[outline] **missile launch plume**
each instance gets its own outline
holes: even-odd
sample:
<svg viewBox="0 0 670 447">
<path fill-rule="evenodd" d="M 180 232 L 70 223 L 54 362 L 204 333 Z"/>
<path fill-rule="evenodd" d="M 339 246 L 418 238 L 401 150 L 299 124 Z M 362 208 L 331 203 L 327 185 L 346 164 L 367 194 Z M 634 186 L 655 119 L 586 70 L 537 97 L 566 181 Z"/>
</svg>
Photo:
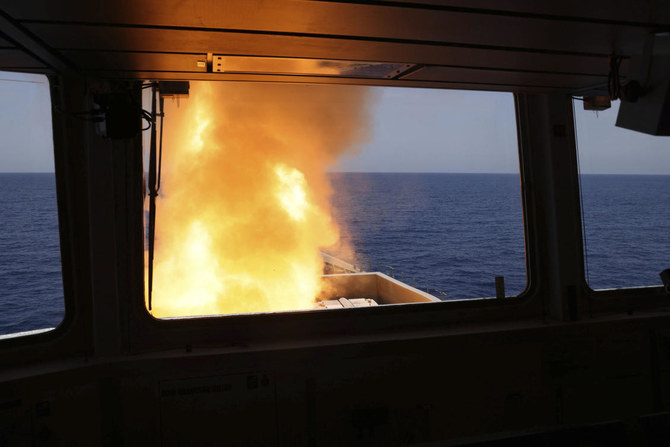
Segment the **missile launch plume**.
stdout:
<svg viewBox="0 0 670 447">
<path fill-rule="evenodd" d="M 210 82 L 192 84 L 188 100 L 166 102 L 161 194 L 157 201 L 156 250 L 154 266 L 153 315 L 158 317 L 296 310 L 311 308 L 322 287 L 323 262 L 319 250 L 337 246 L 340 232 L 332 216 L 329 198 L 333 192 L 326 172 L 344 152 L 353 150 L 367 138 L 370 92 L 363 87 Z"/>
</svg>

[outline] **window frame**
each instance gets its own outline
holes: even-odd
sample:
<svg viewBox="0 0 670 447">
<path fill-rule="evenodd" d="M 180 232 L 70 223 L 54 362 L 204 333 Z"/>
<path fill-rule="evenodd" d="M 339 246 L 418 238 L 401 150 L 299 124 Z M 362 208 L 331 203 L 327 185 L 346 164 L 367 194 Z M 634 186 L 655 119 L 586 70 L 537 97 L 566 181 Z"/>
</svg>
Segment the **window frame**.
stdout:
<svg viewBox="0 0 670 447">
<path fill-rule="evenodd" d="M 529 248 L 529 241 L 535 238 L 530 234 L 529 225 L 535 220 L 529 213 L 528 202 L 530 198 L 525 190 L 528 164 L 524 156 L 518 110 L 518 98 L 514 93 L 514 110 L 516 114 L 520 188 L 523 222 L 526 275 L 526 287 L 519 295 L 503 299 L 479 298 L 428 303 L 398 304 L 363 308 L 295 311 L 253 314 L 209 315 L 194 317 L 156 318 L 150 314 L 145 305 L 144 284 L 133 300 L 129 339 L 138 341 L 134 348 L 141 352 L 183 345 L 188 351 L 193 345 L 239 347 L 257 343 L 312 339 L 341 333 L 343 327 L 363 338 L 373 333 L 396 332 L 401 328 L 411 331 L 432 327 L 459 324 L 466 318 L 465 324 L 473 326 L 480 322 L 495 321 L 506 321 L 513 322 L 541 314 L 541 304 L 538 299 L 538 259 Z M 144 238 L 139 251 L 134 256 L 142 261 L 142 278 L 144 278 Z M 140 165 L 134 167 L 135 175 L 143 175 L 142 161 L 140 156 Z M 141 202 L 135 206 L 137 210 L 143 210 L 145 205 Z M 408 324 L 408 314 L 413 322 Z"/>
<path fill-rule="evenodd" d="M 60 324 L 51 330 L 14 337 L 10 335 L 0 341 L 0 350 L 6 355 L 0 356 L 0 365 L 14 365 L 37 360 L 41 361 L 66 357 L 92 351 L 88 334 L 92 322 L 85 317 L 90 314 L 90 273 L 88 252 L 88 192 L 86 186 L 86 148 L 82 138 L 84 126 L 83 121 L 69 119 L 63 110 L 78 109 L 83 95 L 73 95 L 71 90 L 80 90 L 84 85 L 81 81 L 67 80 L 55 75 L 45 75 L 49 87 L 53 142 L 59 239 L 64 306 L 64 315 Z"/>
<path fill-rule="evenodd" d="M 569 97 L 556 94 L 514 93 L 519 153 L 521 198 L 526 252 L 527 285 L 519 296 L 503 299 L 478 299 L 344 309 L 170 319 L 156 319 L 146 310 L 144 292 L 144 236 L 143 227 L 144 191 L 141 137 L 119 146 L 96 137 L 91 124 L 63 113 L 53 113 L 54 151 L 66 319 L 54 331 L 0 341 L 0 365 L 15 367 L 31 362 L 70 359 L 85 363 L 89 357 L 173 350 L 209 348 L 230 353 L 253 350 L 272 350 L 337 343 L 355 343 L 428 337 L 434 334 L 453 335 L 511 328 L 522 329 L 540 322 L 568 320 L 555 306 L 570 308 L 569 300 L 552 283 L 554 274 L 544 258 L 545 240 L 552 222 L 541 192 L 553 183 L 542 176 L 553 169 L 546 159 L 551 153 L 550 136 L 552 119 L 562 120 L 566 139 L 575 138 L 567 118 L 573 119 L 571 112 L 554 113 L 556 108 L 571 105 Z M 123 267 L 114 273 L 117 312 L 111 316 L 95 308 L 100 304 L 92 289 L 93 273 L 89 220 L 92 210 L 91 182 L 98 181 L 88 156 L 103 147 L 110 154 L 113 167 L 112 189 L 115 201 L 111 206 L 117 211 L 111 226 L 115 232 L 115 260 Z M 578 306 L 588 308 L 577 315 L 582 319 L 589 319 L 596 313 L 631 312 L 641 309 L 657 309 L 668 304 L 668 299 L 661 288 L 607 291 L 598 293 L 609 299 L 594 301 L 583 276 L 583 255 L 581 272 L 573 273 Z M 52 107 L 61 110 L 88 110 L 88 86 L 84 79 L 50 76 Z M 560 172 L 578 183 L 578 170 L 572 161 Z M 577 199 L 568 203 L 572 207 L 581 205 Z M 574 148 L 561 156 L 574 156 Z M 136 81 L 138 97 L 142 94 Z"/>
<path fill-rule="evenodd" d="M 626 309 L 626 313 L 631 313 L 635 310 L 642 307 L 654 307 L 667 304 L 667 296 L 663 286 L 646 285 L 616 288 L 593 289 L 589 283 L 588 278 L 584 274 L 583 287 L 592 312 L 609 312 L 620 309 Z M 582 260 L 586 270 L 588 268 L 587 253 L 587 240 L 586 240 L 582 189 L 581 180 L 582 173 L 579 164 L 579 146 L 577 128 L 577 117 L 574 111 L 579 104 L 575 98 L 571 97 L 571 104 L 573 109 L 574 123 L 574 137 L 577 150 L 578 172 L 580 195 L 580 204 L 582 208 L 582 237 L 583 251 Z"/>
</svg>

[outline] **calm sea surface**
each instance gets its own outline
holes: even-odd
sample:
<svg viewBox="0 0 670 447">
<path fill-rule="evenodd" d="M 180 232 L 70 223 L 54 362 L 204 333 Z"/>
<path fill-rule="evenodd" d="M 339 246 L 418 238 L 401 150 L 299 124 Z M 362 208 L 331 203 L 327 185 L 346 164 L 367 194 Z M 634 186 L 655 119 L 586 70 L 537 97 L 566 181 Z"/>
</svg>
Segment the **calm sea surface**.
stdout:
<svg viewBox="0 0 670 447">
<path fill-rule="evenodd" d="M 608 175 L 584 175 L 581 181 L 583 200 L 586 250 L 589 284 L 593 289 L 630 287 L 662 284 L 658 273 L 670 267 L 670 176 Z"/>
<path fill-rule="evenodd" d="M 332 175 L 335 194 L 333 200 L 335 208 L 339 210 L 337 218 L 349 231 L 344 236 L 356 250 L 359 258 L 357 263 L 368 269 L 390 273 L 392 267 L 394 277 L 429 292 L 443 299 L 495 296 L 494 276 L 504 276 L 508 296 L 520 293 L 526 286 L 523 220 L 520 195 L 519 175 L 489 174 L 360 174 L 349 173 Z"/>
<path fill-rule="evenodd" d="M 494 276 L 504 276 L 508 296 L 518 294 L 525 288 L 526 279 L 519 177 L 505 174 L 358 174 L 332 174 L 338 220 L 347 229 L 343 236 L 356 250 L 356 263 L 364 268 L 390 272 L 397 278 L 446 300 L 495 296 Z M 0 174 L 0 334 L 57 326 L 64 315 L 54 175 L 50 174 Z M 670 176 L 613 176 L 585 175 L 582 181 L 590 285 L 594 288 L 618 287 L 661 284 L 657 273 L 670 266 L 667 236 L 670 232 Z"/>
<path fill-rule="evenodd" d="M 12 333 L 42 328 L 53 327 L 59 324 L 64 315 L 64 309 L 56 199 L 54 174 L 0 174 L 0 334 Z"/>
</svg>

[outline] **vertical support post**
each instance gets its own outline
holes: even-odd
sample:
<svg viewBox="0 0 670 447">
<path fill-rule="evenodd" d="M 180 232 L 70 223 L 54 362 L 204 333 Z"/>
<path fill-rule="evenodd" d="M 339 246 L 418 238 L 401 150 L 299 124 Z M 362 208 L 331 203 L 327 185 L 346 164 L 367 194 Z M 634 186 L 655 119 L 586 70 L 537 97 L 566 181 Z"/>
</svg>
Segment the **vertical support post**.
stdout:
<svg viewBox="0 0 670 447">
<path fill-rule="evenodd" d="M 157 88 L 155 82 L 152 86 L 152 111 L 151 109 L 152 120 L 150 140 L 149 179 L 149 195 L 150 197 L 148 247 L 148 278 L 147 305 L 148 311 L 152 309 L 153 270 L 154 251 L 155 229 L 156 207 L 155 201 L 157 194 L 157 181 L 156 130 L 156 100 Z"/>
<path fill-rule="evenodd" d="M 93 310 L 93 335 L 95 355 L 99 357 L 112 357 L 121 352 L 122 346 L 121 317 L 118 286 L 119 256 L 117 249 L 118 230 L 116 223 L 119 199 L 116 195 L 115 152 L 120 146 L 120 141 L 103 138 L 96 134 L 94 126 L 88 125 L 84 134 L 88 158 L 88 169 L 90 245 L 91 283 Z"/>
<path fill-rule="evenodd" d="M 587 307 L 584 301 L 587 289 L 584 278 L 584 266 L 578 168 L 572 104 L 569 96 L 565 94 L 529 94 L 521 93 L 516 95 L 516 102 L 521 162 L 526 208 L 525 215 L 529 246 L 527 250 L 531 284 L 544 299 L 544 312 L 549 318 L 566 321 L 579 319 L 585 312 Z"/>
</svg>

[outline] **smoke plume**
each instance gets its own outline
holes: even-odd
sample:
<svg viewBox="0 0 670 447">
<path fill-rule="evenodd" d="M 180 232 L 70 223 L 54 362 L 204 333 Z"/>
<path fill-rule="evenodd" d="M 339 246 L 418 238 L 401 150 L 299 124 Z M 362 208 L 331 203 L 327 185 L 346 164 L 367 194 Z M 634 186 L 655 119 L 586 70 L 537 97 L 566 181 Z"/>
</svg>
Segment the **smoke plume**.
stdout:
<svg viewBox="0 0 670 447">
<path fill-rule="evenodd" d="M 332 216 L 329 198 L 333 192 L 326 172 L 344 152 L 353 150 L 367 138 L 369 115 L 369 90 L 363 87 L 212 82 L 192 84 L 189 98 L 178 102 L 166 101 L 161 194 L 157 202 L 156 250 L 154 268 L 153 314 L 159 317 L 310 309 L 320 292 L 323 266 L 319 250 L 337 246 L 340 232 Z"/>
</svg>

